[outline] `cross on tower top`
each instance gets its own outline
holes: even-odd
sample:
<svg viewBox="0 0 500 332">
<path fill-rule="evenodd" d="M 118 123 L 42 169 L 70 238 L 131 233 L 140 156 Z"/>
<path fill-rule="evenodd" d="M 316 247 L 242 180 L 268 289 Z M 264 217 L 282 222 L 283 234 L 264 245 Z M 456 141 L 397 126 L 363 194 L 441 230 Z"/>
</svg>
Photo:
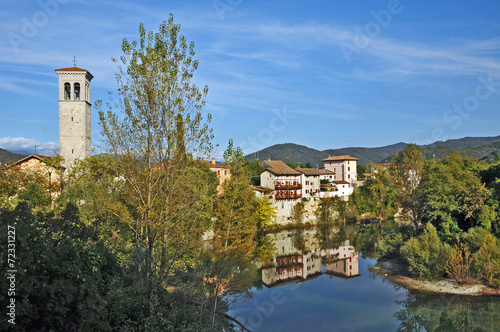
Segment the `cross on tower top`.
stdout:
<svg viewBox="0 0 500 332">
<path fill-rule="evenodd" d="M 73 60 L 74 64 L 74 67 L 76 67 L 76 62 L 79 62 L 76 60 L 76 56 L 75 55 Z"/>
<path fill-rule="evenodd" d="M 37 152 L 37 146 L 39 146 L 35 143 L 37 142 L 34 143 L 34 147 L 35 155 Z"/>
</svg>

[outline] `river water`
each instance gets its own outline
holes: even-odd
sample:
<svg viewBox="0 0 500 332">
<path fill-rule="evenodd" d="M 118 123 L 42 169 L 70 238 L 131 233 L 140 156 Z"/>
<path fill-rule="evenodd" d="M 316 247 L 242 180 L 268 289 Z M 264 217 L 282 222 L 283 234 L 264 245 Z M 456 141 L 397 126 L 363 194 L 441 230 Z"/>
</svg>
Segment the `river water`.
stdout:
<svg viewBox="0 0 500 332">
<path fill-rule="evenodd" d="M 255 285 L 251 290 L 251 298 L 238 301 L 233 306 L 230 314 L 242 322 L 252 331 L 500 331 L 500 298 L 485 296 L 466 296 L 434 294 L 411 291 L 390 282 L 374 266 L 376 262 L 370 242 L 369 236 L 359 236 L 359 231 L 338 232 L 334 227 L 290 230 L 268 234 L 266 239 L 274 242 L 275 252 L 264 260 L 264 266 L 259 263 L 259 273 Z M 372 232 L 364 230 L 364 235 Z"/>
</svg>

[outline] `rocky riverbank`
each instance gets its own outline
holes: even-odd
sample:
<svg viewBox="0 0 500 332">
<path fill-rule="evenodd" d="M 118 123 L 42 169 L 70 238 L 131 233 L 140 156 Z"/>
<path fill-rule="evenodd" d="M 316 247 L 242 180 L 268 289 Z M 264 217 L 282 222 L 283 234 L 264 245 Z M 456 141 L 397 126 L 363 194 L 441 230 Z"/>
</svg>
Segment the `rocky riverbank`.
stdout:
<svg viewBox="0 0 500 332">
<path fill-rule="evenodd" d="M 384 261 L 379 260 L 373 268 L 378 270 L 378 274 L 390 281 L 409 289 L 418 290 L 426 292 L 442 293 L 477 296 L 486 295 L 495 295 L 500 296 L 500 290 L 495 289 L 478 282 L 471 285 L 458 285 L 452 279 L 447 279 L 436 281 L 422 281 L 410 278 L 406 267 L 393 261 L 388 260 Z"/>
</svg>

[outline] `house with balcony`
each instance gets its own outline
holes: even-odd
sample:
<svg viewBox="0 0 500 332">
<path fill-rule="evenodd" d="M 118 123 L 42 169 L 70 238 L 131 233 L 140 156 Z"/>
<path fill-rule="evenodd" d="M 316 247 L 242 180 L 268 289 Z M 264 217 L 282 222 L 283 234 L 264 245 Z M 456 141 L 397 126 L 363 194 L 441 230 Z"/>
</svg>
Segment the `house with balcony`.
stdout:
<svg viewBox="0 0 500 332">
<path fill-rule="evenodd" d="M 302 173 L 292 168 L 282 161 L 278 160 L 267 160 L 263 162 L 266 168 L 260 175 L 261 181 L 261 186 L 272 189 L 273 190 L 272 195 L 276 201 L 288 201 L 302 198 L 302 190 L 303 186 L 302 179 Z"/>
<path fill-rule="evenodd" d="M 320 181 L 320 177 L 324 174 L 324 170 L 317 169 L 311 168 L 301 168 L 297 167 L 296 170 L 302 173 L 303 197 L 319 197 L 320 195 L 321 186 Z"/>
</svg>

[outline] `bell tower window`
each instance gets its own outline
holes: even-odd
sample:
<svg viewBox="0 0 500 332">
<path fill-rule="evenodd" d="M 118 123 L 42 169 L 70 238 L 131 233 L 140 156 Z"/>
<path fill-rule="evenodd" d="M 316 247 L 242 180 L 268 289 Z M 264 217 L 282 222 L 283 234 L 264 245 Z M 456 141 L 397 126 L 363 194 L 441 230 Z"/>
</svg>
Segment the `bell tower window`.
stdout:
<svg viewBox="0 0 500 332">
<path fill-rule="evenodd" d="M 71 88 L 70 83 L 65 83 L 64 86 L 64 100 L 70 100 L 71 98 Z"/>
<path fill-rule="evenodd" d="M 80 100 L 80 85 L 79 83 L 75 83 L 74 86 L 74 98 L 75 96 L 74 100 Z"/>
</svg>

